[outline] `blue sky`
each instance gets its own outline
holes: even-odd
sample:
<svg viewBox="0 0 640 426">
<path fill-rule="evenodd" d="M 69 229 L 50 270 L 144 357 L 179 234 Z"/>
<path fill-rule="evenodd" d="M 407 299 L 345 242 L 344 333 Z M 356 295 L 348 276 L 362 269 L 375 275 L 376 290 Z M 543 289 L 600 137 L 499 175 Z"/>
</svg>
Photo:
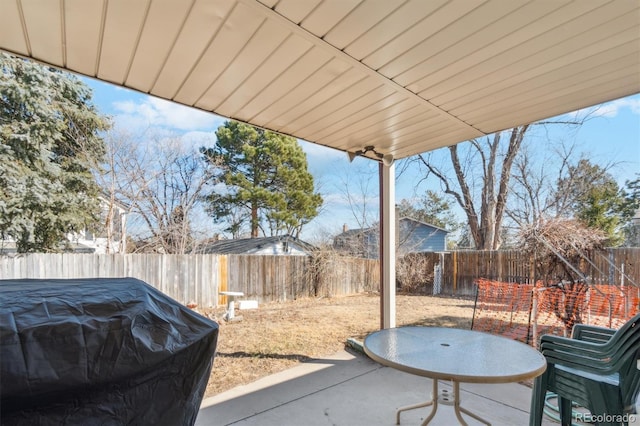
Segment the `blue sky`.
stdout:
<svg viewBox="0 0 640 426">
<path fill-rule="evenodd" d="M 300 141 L 307 155 L 310 170 L 325 201 L 321 214 L 303 230 L 303 238 L 313 241 L 317 241 L 340 232 L 344 223 L 351 229 L 359 227 L 364 222 L 376 221 L 378 201 L 377 163 L 357 157 L 351 164 L 345 153 L 317 145 Z M 542 135 L 538 134 L 540 142 L 533 140 L 532 150 L 541 154 L 548 149 L 548 142 L 555 143 L 562 141 L 573 145 L 597 164 L 615 163 L 612 173 L 620 185 L 640 172 L 640 94 L 611 102 L 589 110 L 591 119 L 577 129 L 554 125 Z M 93 101 L 101 112 L 112 117 L 117 127 L 133 131 L 148 128 L 182 134 L 183 140 L 198 145 L 215 141 L 214 131 L 224 122 L 224 118 L 98 81 L 82 78 L 94 91 Z M 433 181 L 421 182 L 422 175 L 414 168 L 409 168 L 396 180 L 396 200 L 409 199 L 421 194 L 427 189 L 439 189 L 438 183 Z M 215 233 L 217 227 L 207 223 Z"/>
</svg>

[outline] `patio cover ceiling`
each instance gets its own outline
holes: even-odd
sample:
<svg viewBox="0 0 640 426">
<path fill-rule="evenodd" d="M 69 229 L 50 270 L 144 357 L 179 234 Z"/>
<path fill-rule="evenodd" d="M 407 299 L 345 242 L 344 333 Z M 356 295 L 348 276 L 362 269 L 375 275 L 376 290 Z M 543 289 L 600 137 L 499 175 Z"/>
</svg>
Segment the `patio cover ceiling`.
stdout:
<svg viewBox="0 0 640 426">
<path fill-rule="evenodd" d="M 640 92 L 640 3 L 636 0 L 447 1 L 443 0 L 89 0 L 0 0 L 0 49 L 64 69 L 344 151 L 357 151 L 370 144 L 379 152 L 401 158 Z"/>
</svg>

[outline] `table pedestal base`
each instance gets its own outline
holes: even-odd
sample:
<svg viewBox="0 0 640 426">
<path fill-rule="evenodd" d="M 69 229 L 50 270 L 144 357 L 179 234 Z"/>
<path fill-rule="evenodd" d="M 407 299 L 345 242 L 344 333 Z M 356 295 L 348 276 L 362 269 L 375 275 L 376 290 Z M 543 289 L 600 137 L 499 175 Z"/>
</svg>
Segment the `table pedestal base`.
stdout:
<svg viewBox="0 0 640 426">
<path fill-rule="evenodd" d="M 432 399 L 429 401 L 399 408 L 396 413 L 396 424 L 400 425 L 400 412 L 431 406 L 432 406 L 431 412 L 429 414 L 422 423 L 421 426 L 426 426 L 434 417 L 438 407 L 438 404 L 448 405 L 453 406 L 457 418 L 461 425 L 467 426 L 467 424 L 462 417 L 462 413 L 467 415 L 489 426 L 491 426 L 490 422 L 487 421 L 466 409 L 460 406 L 460 395 L 459 382 L 453 380 L 453 399 L 451 393 L 445 389 L 439 392 L 438 387 L 438 380 L 433 379 Z"/>
<path fill-rule="evenodd" d="M 243 292 L 224 291 L 220 291 L 219 294 L 228 298 L 227 310 L 223 318 L 225 320 L 230 322 L 233 321 L 241 321 L 243 317 L 239 316 L 235 316 L 235 312 L 234 297 L 240 297 L 245 296 Z"/>
</svg>

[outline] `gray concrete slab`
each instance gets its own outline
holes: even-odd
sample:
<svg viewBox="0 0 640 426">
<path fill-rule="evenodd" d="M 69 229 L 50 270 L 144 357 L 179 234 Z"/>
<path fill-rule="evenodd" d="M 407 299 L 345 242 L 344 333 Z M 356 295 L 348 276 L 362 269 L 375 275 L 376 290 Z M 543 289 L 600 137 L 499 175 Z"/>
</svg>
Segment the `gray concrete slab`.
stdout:
<svg viewBox="0 0 640 426">
<path fill-rule="evenodd" d="M 428 400 L 433 386 L 431 380 L 401 372 L 375 363 L 363 355 L 342 351 L 333 356 L 308 362 L 204 400 L 196 424 L 198 426 L 227 425 L 256 426 L 304 426 L 327 425 L 344 426 L 395 425 L 395 410 L 400 407 Z M 462 406 L 488 420 L 494 425 L 528 425 L 531 388 L 517 383 L 509 384 L 461 384 L 461 396 Z M 440 405 L 431 425 L 458 425 L 452 406 Z M 423 408 L 402 413 L 400 422 L 404 425 L 419 425 L 429 412 L 430 408 Z M 471 417 L 465 417 L 469 425 L 482 424 Z M 440 388 L 451 389 L 448 383 L 440 381 Z M 546 425 L 557 424 L 549 420 Z"/>
</svg>

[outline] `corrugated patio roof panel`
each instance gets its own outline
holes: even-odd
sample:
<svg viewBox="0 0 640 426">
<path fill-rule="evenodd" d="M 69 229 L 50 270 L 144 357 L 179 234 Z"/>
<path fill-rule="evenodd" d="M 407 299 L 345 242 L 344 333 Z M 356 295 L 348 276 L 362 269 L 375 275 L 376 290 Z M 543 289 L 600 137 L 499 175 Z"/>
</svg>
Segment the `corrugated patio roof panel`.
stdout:
<svg viewBox="0 0 640 426">
<path fill-rule="evenodd" d="M 423 1 L 419 0 L 193 0 L 135 1 L 123 0 L 44 2 L 32 0 L 0 0 L 0 49 L 156 96 L 344 151 L 356 151 L 367 145 L 401 158 L 640 92 L 640 3 L 634 0 L 567 0 L 529 2 L 518 0 Z"/>
</svg>

